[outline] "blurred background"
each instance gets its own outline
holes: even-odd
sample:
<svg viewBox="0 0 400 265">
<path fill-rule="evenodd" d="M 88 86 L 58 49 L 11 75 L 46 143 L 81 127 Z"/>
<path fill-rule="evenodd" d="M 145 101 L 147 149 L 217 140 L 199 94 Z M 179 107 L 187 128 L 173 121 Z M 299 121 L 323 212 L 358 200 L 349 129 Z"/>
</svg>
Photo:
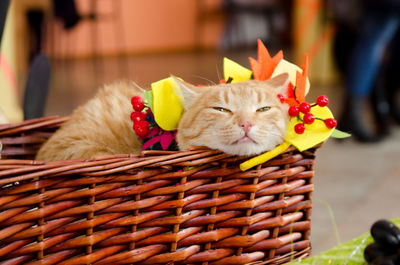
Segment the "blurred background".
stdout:
<svg viewBox="0 0 400 265">
<path fill-rule="evenodd" d="M 153 82 L 174 74 L 192 83 L 208 84 L 222 80 L 222 58 L 226 56 L 249 68 L 248 57 L 257 57 L 256 48 L 257 39 L 262 39 L 272 55 L 282 49 L 287 60 L 302 66 L 306 52 L 310 57 L 310 71 L 311 90 L 307 100 L 313 102 L 318 95 L 325 94 L 330 98 L 330 107 L 339 121 L 340 129 L 354 133 L 352 139 L 341 141 L 329 140 L 320 150 L 317 157 L 312 225 L 313 254 L 323 251 L 366 232 L 375 220 L 400 216 L 400 127 L 399 82 L 398 49 L 399 1 L 313 0 L 77 0 L 1 0 L 2 11 L 8 10 L 1 43 L 0 66 L 0 107 L 9 121 L 14 122 L 33 117 L 54 115 L 67 116 L 78 106 L 93 97 L 99 87 L 119 79 L 131 79 L 146 89 Z"/>
</svg>

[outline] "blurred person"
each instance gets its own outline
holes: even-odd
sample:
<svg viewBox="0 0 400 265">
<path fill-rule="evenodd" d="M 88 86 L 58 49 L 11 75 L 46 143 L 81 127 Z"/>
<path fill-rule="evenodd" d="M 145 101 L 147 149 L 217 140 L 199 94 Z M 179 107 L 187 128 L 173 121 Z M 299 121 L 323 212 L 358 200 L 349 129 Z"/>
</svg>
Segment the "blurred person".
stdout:
<svg viewBox="0 0 400 265">
<path fill-rule="evenodd" d="M 386 64 L 385 75 L 386 73 L 385 85 L 387 92 L 387 96 L 389 107 L 390 112 L 396 123 L 400 125 L 400 105 L 399 101 L 400 87 L 400 27 L 396 34 L 394 41 L 392 41 L 390 51 L 388 63 Z"/>
<path fill-rule="evenodd" d="M 386 50 L 393 41 L 400 24 L 400 0 L 380 0 L 358 1 L 352 0 L 340 1 L 334 0 L 330 2 L 334 15 L 339 24 L 338 34 L 336 37 L 335 48 L 339 66 L 344 71 L 346 90 L 343 109 L 339 125 L 342 130 L 349 131 L 355 136 L 357 140 L 364 142 L 374 142 L 380 140 L 382 135 L 387 134 L 388 128 L 388 104 L 384 96 L 384 91 L 380 91 L 381 87 L 376 84 L 378 74 L 382 66 L 384 55 Z M 365 119 L 365 106 L 371 95 L 375 95 L 374 104 L 375 124 L 377 125 L 379 134 L 373 131 L 367 126 Z M 374 86 L 377 91 L 373 91 Z"/>
</svg>

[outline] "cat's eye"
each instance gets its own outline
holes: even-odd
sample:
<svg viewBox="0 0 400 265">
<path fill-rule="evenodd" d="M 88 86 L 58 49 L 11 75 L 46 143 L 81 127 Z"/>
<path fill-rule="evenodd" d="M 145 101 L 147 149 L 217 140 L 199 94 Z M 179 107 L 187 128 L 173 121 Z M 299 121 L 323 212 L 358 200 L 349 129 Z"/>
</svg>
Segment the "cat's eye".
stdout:
<svg viewBox="0 0 400 265">
<path fill-rule="evenodd" d="M 218 111 L 223 112 L 231 113 L 232 111 L 228 109 L 220 107 L 213 107 L 213 109 Z"/>
<path fill-rule="evenodd" d="M 271 109 L 271 107 L 267 106 L 260 108 L 255 111 L 257 112 L 265 112 Z"/>
</svg>

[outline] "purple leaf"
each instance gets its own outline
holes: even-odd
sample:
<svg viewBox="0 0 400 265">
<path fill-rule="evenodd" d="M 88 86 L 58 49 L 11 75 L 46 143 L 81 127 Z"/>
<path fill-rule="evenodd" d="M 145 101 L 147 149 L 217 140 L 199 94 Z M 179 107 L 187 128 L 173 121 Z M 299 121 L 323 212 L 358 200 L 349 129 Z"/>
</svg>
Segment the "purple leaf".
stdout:
<svg viewBox="0 0 400 265">
<path fill-rule="evenodd" d="M 145 138 L 149 138 L 154 136 L 158 134 L 159 130 L 159 129 L 158 127 L 154 127 L 150 129 L 146 135 Z"/>
<path fill-rule="evenodd" d="M 161 136 L 156 136 L 152 138 L 145 142 L 142 147 L 142 150 L 146 150 L 150 147 L 158 142 L 161 138 Z"/>
<path fill-rule="evenodd" d="M 168 149 L 168 148 L 172 142 L 173 138 L 173 136 L 170 131 L 166 131 L 161 135 L 161 139 L 160 141 L 162 149 L 164 150 Z"/>
</svg>

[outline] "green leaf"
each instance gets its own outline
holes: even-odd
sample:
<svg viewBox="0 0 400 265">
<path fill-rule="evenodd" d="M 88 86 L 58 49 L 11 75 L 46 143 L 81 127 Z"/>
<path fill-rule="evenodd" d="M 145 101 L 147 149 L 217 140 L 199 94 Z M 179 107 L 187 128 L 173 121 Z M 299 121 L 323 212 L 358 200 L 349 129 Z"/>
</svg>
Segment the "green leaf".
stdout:
<svg viewBox="0 0 400 265">
<path fill-rule="evenodd" d="M 323 265 L 327 264 L 332 265 L 361 265 L 365 264 L 363 253 L 366 246 L 373 242 L 373 240 L 369 232 L 367 232 L 362 235 L 356 238 L 345 243 L 339 245 L 329 250 L 308 258 L 294 262 L 288 264 L 293 265 Z M 400 217 L 391 220 L 396 226 L 400 226 Z"/>
<path fill-rule="evenodd" d="M 152 90 L 147 90 L 144 92 L 145 102 L 148 106 L 149 106 L 152 111 L 153 111 L 153 95 Z"/>
<path fill-rule="evenodd" d="M 331 137 L 341 139 L 347 138 L 351 136 L 352 135 L 345 132 L 343 132 L 337 129 L 334 129 L 331 135 Z"/>
</svg>

